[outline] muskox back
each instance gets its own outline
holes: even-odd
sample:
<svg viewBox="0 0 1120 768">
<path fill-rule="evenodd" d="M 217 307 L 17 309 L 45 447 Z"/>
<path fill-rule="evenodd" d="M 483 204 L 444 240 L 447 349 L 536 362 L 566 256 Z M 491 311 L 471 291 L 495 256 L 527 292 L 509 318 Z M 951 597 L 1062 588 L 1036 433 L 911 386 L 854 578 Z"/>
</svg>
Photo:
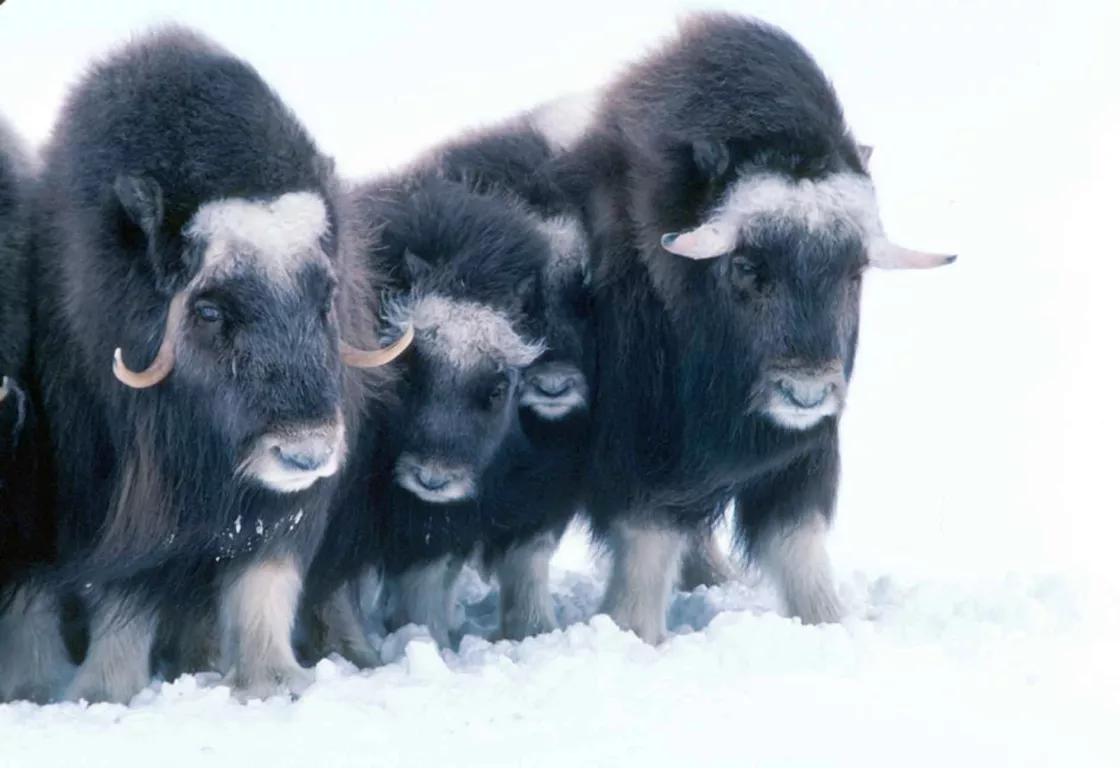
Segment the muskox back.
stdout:
<svg viewBox="0 0 1120 768">
<path fill-rule="evenodd" d="M 677 578 L 684 541 L 712 524 L 731 500 L 736 500 L 741 537 L 781 585 L 791 611 L 808 621 L 828 621 L 841 615 L 822 542 L 833 509 L 839 474 L 837 430 L 858 342 L 860 288 L 865 268 L 936 267 L 952 259 L 898 248 L 885 239 L 862 151 L 847 127 L 839 99 L 810 54 L 780 29 L 732 14 L 708 13 L 690 17 L 671 41 L 624 71 L 605 91 L 591 128 L 561 163 L 566 186 L 580 191 L 590 235 L 597 370 L 587 504 L 597 535 L 610 540 L 616 558 L 603 609 L 648 641 L 663 638 L 666 603 Z"/>
<path fill-rule="evenodd" d="M 93 65 L 67 99 L 45 152 L 41 202 L 42 236 L 36 259 L 39 318 L 35 342 L 56 471 L 60 553 L 55 579 L 60 588 L 78 587 L 92 608 L 92 644 L 67 696 L 126 700 L 149 680 L 148 660 L 161 612 L 173 605 L 179 614 L 217 615 L 219 629 L 211 640 L 232 685 L 248 696 L 303 688 L 309 680 L 292 655 L 289 633 L 306 567 L 325 528 L 331 500 L 359 421 L 388 379 L 378 368 L 401 350 L 374 350 L 370 274 L 339 243 L 338 188 L 331 161 L 319 152 L 309 133 L 252 66 L 189 30 L 172 26 L 145 34 Z"/>
</svg>

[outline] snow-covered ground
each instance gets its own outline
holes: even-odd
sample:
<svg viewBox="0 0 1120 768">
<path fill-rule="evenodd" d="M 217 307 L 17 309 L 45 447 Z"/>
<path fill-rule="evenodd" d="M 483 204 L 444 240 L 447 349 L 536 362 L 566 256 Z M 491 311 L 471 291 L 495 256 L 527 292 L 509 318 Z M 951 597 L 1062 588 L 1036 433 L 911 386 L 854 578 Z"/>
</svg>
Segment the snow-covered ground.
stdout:
<svg viewBox="0 0 1120 768">
<path fill-rule="evenodd" d="M 1102 611 L 1111 597 L 1082 592 L 1067 579 L 1012 576 L 984 583 L 956 584 L 949 580 L 915 583 L 853 575 L 843 578 L 843 592 L 855 615 L 841 626 L 807 628 L 776 615 L 768 590 L 749 584 L 679 596 L 670 621 L 677 635 L 662 648 L 650 648 L 592 611 L 602 590 L 601 574 L 585 567 L 556 574 L 554 585 L 565 630 L 516 644 L 481 639 L 495 626 L 496 596 L 474 577 L 463 580 L 468 635 L 457 654 L 439 652 L 423 632 L 406 629 L 388 638 L 381 650 L 388 666 L 364 673 L 339 659 L 319 663 L 316 683 L 298 704 L 278 699 L 241 706 L 209 675 L 154 686 L 126 706 L 0 706 L 0 765 L 33 768 L 88 766 L 325 765 L 332 766 L 660 766 L 700 764 L 768 766 L 1120 766 L 1120 747 L 1115 738 L 1120 680 L 1115 613 Z"/>
<path fill-rule="evenodd" d="M 466 639 L 458 654 L 439 654 L 423 636 L 400 632 L 382 647 L 387 666 L 362 674 L 340 661 L 320 664 L 317 683 L 302 700 L 239 705 L 204 676 L 154 686 L 130 706 L 0 705 L 0 767 L 198 765 L 615 765 L 1120 766 L 1120 569 L 1116 568 L 1120 415 L 1114 397 L 1120 332 L 1117 225 L 1120 137 L 1120 4 L 1092 0 L 954 1 L 745 0 L 717 4 L 781 23 L 808 45 L 835 81 L 859 138 L 877 147 L 872 165 L 889 233 L 909 246 L 960 252 L 957 265 L 925 274 L 876 274 L 867 287 L 860 355 L 844 430 L 845 472 L 832 551 L 852 618 L 842 625 L 812 629 L 780 617 L 764 583 L 678 596 L 670 619 L 677 636 L 661 648 L 649 648 L 592 613 L 603 588 L 602 563 L 591 559 L 577 531 L 558 558 L 553 586 L 566 630 L 516 645 L 483 641 L 494 624 L 495 596 L 473 577 L 462 583 Z M 670 29 L 679 11 L 710 4 L 669 0 L 569 0 L 546 7 L 520 0 L 398 3 L 117 0 L 111 3 L 13 0 L 0 6 L 0 110 L 35 141 L 45 137 L 65 88 L 86 60 L 147 21 L 172 17 L 196 25 L 255 62 L 352 176 L 391 166 L 446 135 L 568 91 L 593 86 Z"/>
</svg>

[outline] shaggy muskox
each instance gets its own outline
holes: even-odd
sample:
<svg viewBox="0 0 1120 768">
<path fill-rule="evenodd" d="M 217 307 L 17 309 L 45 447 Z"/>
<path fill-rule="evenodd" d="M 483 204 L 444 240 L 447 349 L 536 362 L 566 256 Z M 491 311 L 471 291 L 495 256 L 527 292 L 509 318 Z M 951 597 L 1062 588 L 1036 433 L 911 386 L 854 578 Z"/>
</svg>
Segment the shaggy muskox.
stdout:
<svg viewBox="0 0 1120 768">
<path fill-rule="evenodd" d="M 0 701 L 22 698 L 45 702 L 58 687 L 59 679 L 35 674 L 39 657 L 35 647 L 27 641 L 37 633 L 25 631 L 39 620 L 44 605 L 39 592 L 21 583 L 25 569 L 49 557 L 54 543 L 49 519 L 39 507 L 42 465 L 30 367 L 31 308 L 28 258 L 32 242 L 31 193 L 35 175 L 34 158 L 6 122 L 0 117 L 0 569 Z M 41 681 L 28 686 L 28 679 Z M 46 620 L 57 621 L 52 614 Z"/>
<path fill-rule="evenodd" d="M 378 441 L 365 485 L 353 485 L 353 499 L 344 496 L 310 574 L 308 600 L 334 640 L 327 643 L 362 665 L 377 663 L 361 632 L 341 617 L 355 609 L 346 584 L 371 566 L 386 576 L 393 587 L 393 622 L 425 624 L 442 644 L 449 643 L 449 596 L 462 564 L 482 542 L 493 493 L 520 444 L 518 410 L 522 371 L 544 352 L 532 333 L 551 245 L 547 234 L 516 199 L 475 192 L 464 185 L 426 174 L 407 174 L 366 183 L 354 191 L 350 214 L 367 235 L 366 252 L 379 271 L 395 276 L 394 291 L 381 307 L 386 343 L 410 321 L 417 336 L 404 359 L 398 406 L 387 416 L 384 440 Z"/>
<path fill-rule="evenodd" d="M 842 615 L 823 541 L 833 513 L 840 470 L 837 431 L 857 346 L 861 284 L 867 269 L 930 268 L 950 263 L 954 257 L 915 252 L 895 246 L 885 237 L 865 160 L 870 150 L 855 143 L 832 87 L 810 55 L 788 35 L 774 27 L 726 13 L 692 16 L 676 39 L 632 67 L 605 90 L 589 129 L 562 159 L 563 185 L 582 201 L 592 242 L 592 281 L 598 379 L 593 398 L 593 437 L 588 472 L 588 509 L 596 535 L 610 544 L 615 560 L 602 610 L 650 643 L 664 638 L 667 607 L 687 538 L 716 519 L 731 500 L 736 502 L 738 531 L 752 557 L 776 580 L 791 613 L 808 622 L 831 622 Z"/>
<path fill-rule="evenodd" d="M 377 351 L 369 270 L 339 246 L 338 189 L 331 162 L 252 66 L 190 30 L 172 26 L 147 33 L 93 65 L 68 96 L 44 153 L 40 218 L 42 229 L 36 260 L 38 322 L 34 341 L 57 482 L 55 502 L 59 531 L 58 586 L 79 588 L 90 611 L 90 647 L 66 695 L 72 699 L 126 701 L 150 681 L 149 662 L 161 609 L 217 615 L 222 671 L 240 696 L 261 696 L 306 688 L 311 676 L 295 659 L 290 638 L 305 570 L 326 527 L 332 497 L 360 421 L 388 385 L 384 366 L 410 344 L 408 332 L 391 348 Z"/>
</svg>

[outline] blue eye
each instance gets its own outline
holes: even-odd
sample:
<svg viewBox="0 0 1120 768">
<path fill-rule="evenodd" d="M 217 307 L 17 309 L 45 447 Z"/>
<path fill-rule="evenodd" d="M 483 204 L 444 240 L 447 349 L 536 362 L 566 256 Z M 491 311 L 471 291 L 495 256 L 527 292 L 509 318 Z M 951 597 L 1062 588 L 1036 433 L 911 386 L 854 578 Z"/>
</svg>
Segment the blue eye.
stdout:
<svg viewBox="0 0 1120 768">
<path fill-rule="evenodd" d="M 194 311 L 197 317 L 204 322 L 209 323 L 215 323 L 220 321 L 222 317 L 221 311 L 212 302 L 204 301 L 197 301 L 194 306 Z"/>
</svg>

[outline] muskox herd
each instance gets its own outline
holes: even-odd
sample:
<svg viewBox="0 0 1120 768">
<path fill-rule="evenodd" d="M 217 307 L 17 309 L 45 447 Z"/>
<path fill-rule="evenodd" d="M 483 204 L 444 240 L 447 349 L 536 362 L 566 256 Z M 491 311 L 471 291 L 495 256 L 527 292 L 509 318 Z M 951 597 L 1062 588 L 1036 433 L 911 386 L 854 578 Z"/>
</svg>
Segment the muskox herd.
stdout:
<svg viewBox="0 0 1120 768">
<path fill-rule="evenodd" d="M 501 637 L 518 639 L 557 628 L 549 585 L 549 561 L 569 523 L 581 514 L 614 558 L 602 611 L 649 643 L 663 641 L 671 590 L 728 578 L 711 530 L 733 501 L 740 543 L 777 586 L 791 614 L 810 624 L 843 616 L 824 547 L 839 480 L 838 427 L 857 347 L 861 282 L 866 270 L 941 267 L 955 257 L 907 250 L 886 239 L 867 168 L 870 149 L 854 140 L 830 83 L 806 51 L 779 28 L 724 13 L 688 16 L 674 37 L 593 92 L 565 97 L 433 148 L 396 171 L 360 182 L 343 179 L 303 125 L 251 65 L 194 32 L 174 25 L 150 31 L 94 63 L 70 91 L 47 142 L 34 154 L 0 126 L 0 699 L 128 701 L 156 676 L 216 670 L 241 698 L 300 693 L 313 679 L 307 666 L 331 652 L 368 667 L 381 661 L 365 630 L 375 615 L 391 629 L 415 622 L 452 645 L 454 583 L 467 562 L 499 581 Z"/>
</svg>

